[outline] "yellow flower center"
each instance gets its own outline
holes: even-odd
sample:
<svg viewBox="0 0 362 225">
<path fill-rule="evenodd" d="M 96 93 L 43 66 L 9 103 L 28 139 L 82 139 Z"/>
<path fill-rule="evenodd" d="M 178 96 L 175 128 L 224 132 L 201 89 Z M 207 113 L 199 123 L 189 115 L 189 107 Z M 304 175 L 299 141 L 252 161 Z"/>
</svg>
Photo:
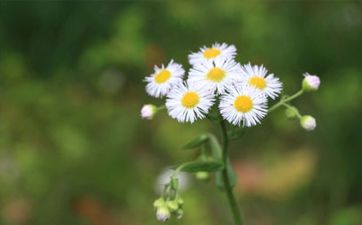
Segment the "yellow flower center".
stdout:
<svg viewBox="0 0 362 225">
<path fill-rule="evenodd" d="M 216 67 L 212 69 L 208 72 L 207 76 L 207 80 L 208 79 L 215 82 L 220 82 L 225 76 L 225 71 L 217 67 Z"/>
<path fill-rule="evenodd" d="M 209 59 L 217 57 L 219 54 L 220 56 L 221 51 L 217 48 L 209 48 L 205 50 L 203 54 L 205 58 Z"/>
<path fill-rule="evenodd" d="M 192 108 L 196 106 L 199 102 L 199 95 L 195 92 L 190 91 L 190 92 L 185 93 L 183 96 L 181 102 L 182 100 L 182 105 L 187 108 Z"/>
<path fill-rule="evenodd" d="M 242 112 L 245 113 L 250 111 L 253 107 L 253 103 L 250 97 L 246 96 L 239 96 L 235 99 L 234 104 L 234 106 L 238 112 Z"/>
<path fill-rule="evenodd" d="M 256 76 L 254 76 L 249 79 L 249 84 L 256 87 L 257 88 L 261 90 L 263 90 L 266 86 L 266 82 L 264 78 L 262 77 Z"/>
<path fill-rule="evenodd" d="M 171 75 L 170 71 L 169 71 L 165 69 L 161 71 L 154 77 L 156 83 L 160 84 L 164 83 L 168 80 L 170 79 Z"/>
</svg>

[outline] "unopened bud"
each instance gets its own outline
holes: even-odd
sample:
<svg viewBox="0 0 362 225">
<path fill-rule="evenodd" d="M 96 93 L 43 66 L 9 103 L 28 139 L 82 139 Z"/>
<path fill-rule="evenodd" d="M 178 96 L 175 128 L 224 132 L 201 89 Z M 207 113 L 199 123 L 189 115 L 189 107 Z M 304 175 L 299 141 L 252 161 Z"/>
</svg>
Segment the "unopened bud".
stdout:
<svg viewBox="0 0 362 225">
<path fill-rule="evenodd" d="M 184 213 L 183 208 L 182 210 L 181 208 L 177 210 L 176 213 L 176 217 L 177 219 L 181 219 L 183 217 Z"/>
<path fill-rule="evenodd" d="M 157 208 L 161 207 L 165 205 L 164 199 L 162 197 L 154 201 L 153 205 L 156 209 Z"/>
<path fill-rule="evenodd" d="M 285 110 L 285 114 L 287 117 L 288 118 L 292 119 L 296 117 L 297 117 L 298 113 L 298 109 L 295 107 L 291 106 L 289 107 Z"/>
<path fill-rule="evenodd" d="M 320 78 L 318 76 L 314 75 L 310 75 L 309 73 L 305 73 L 304 76 L 305 76 L 302 83 L 302 87 L 304 91 L 314 91 L 318 90 L 318 89 L 320 85 Z"/>
<path fill-rule="evenodd" d="M 162 207 L 157 208 L 156 215 L 157 220 L 161 222 L 165 222 L 166 221 L 170 218 L 171 214 L 169 210 L 166 206 L 162 206 Z"/>
<path fill-rule="evenodd" d="M 309 115 L 304 115 L 306 116 L 302 116 L 301 120 L 300 118 L 300 123 L 302 127 L 308 131 L 311 131 L 315 129 L 316 127 L 316 122 L 315 118 Z"/>
<path fill-rule="evenodd" d="M 144 119 L 148 119 L 149 120 L 153 119 L 153 118 L 157 111 L 157 107 L 151 104 L 146 104 L 148 105 L 144 105 L 141 110 L 141 114 L 140 112 L 142 118 Z"/>
<path fill-rule="evenodd" d="M 181 206 L 184 204 L 184 200 L 180 197 L 177 198 L 177 203 Z"/>
<path fill-rule="evenodd" d="M 197 172 L 195 175 L 197 179 L 202 180 L 206 180 L 210 177 L 208 172 L 200 171 L 201 172 Z"/>
<path fill-rule="evenodd" d="M 176 211 L 177 209 L 178 211 L 179 205 L 177 202 L 178 201 L 168 201 L 167 204 L 168 207 L 171 211 L 172 212 Z"/>
</svg>

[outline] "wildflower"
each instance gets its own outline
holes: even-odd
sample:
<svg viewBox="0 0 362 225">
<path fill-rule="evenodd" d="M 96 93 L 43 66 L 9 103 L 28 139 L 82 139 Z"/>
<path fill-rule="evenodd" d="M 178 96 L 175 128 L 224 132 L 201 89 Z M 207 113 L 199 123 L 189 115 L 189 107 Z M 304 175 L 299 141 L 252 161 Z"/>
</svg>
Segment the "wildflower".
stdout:
<svg viewBox="0 0 362 225">
<path fill-rule="evenodd" d="M 218 44 L 220 43 L 216 43 L 211 46 L 212 47 L 207 47 L 205 46 L 201 48 L 199 52 L 189 54 L 189 61 L 191 65 L 196 65 L 202 63 L 206 61 L 212 61 L 218 59 L 226 60 L 233 59 L 235 58 L 236 52 L 236 47 L 233 45 L 227 45 L 226 43 Z"/>
<path fill-rule="evenodd" d="M 316 122 L 315 118 L 309 115 L 306 115 L 301 117 L 300 122 L 301 125 L 305 130 L 310 131 L 314 130 L 316 127 Z"/>
<path fill-rule="evenodd" d="M 226 61 L 222 60 L 216 60 L 212 62 L 206 62 L 202 64 L 195 64 L 193 68 L 191 68 L 189 75 L 189 81 L 196 84 L 209 89 L 214 92 L 215 90 L 219 95 L 225 92 L 226 88 L 230 86 L 235 80 L 240 79 L 241 75 L 241 68 L 240 64 L 231 59 Z"/>
<path fill-rule="evenodd" d="M 255 88 L 260 90 L 262 92 L 267 96 L 273 99 L 274 99 L 279 95 L 282 90 L 282 84 L 277 77 L 274 77 L 274 74 L 269 74 L 267 75 L 268 72 L 265 67 L 256 65 L 252 66 L 250 63 L 243 66 L 242 67 L 242 80 L 249 85 Z"/>
<path fill-rule="evenodd" d="M 146 87 L 146 91 L 149 95 L 157 98 L 162 97 L 168 94 L 168 93 L 173 86 L 181 82 L 184 75 L 185 71 L 180 64 L 176 63 L 172 60 L 171 60 L 167 66 L 161 65 L 161 67 L 154 66 L 154 73 L 144 79 L 147 83 Z"/>
<path fill-rule="evenodd" d="M 318 90 L 318 89 L 320 85 L 320 79 L 319 77 L 315 75 L 311 75 L 308 73 L 304 73 L 304 77 L 305 76 L 302 83 L 302 87 L 304 91 L 314 91 Z"/>
<path fill-rule="evenodd" d="M 267 111 L 267 100 L 264 94 L 263 94 L 258 90 L 246 85 L 241 86 L 243 87 L 236 87 L 232 88 L 225 94 L 221 96 L 221 100 L 219 106 L 220 112 L 223 118 L 232 124 L 240 126 L 242 122 L 242 126 L 250 127 L 256 125 L 266 115 Z"/>
<path fill-rule="evenodd" d="M 204 118 L 208 112 L 214 101 L 214 97 L 212 93 L 208 90 L 192 84 L 183 83 L 173 88 L 167 97 L 166 103 L 166 107 L 170 116 L 180 122 L 188 122 L 193 123 L 195 120 Z"/>
<path fill-rule="evenodd" d="M 147 104 L 143 106 L 141 110 L 141 118 L 150 120 L 153 119 L 153 118 L 157 111 L 157 107 L 151 104 Z"/>
</svg>

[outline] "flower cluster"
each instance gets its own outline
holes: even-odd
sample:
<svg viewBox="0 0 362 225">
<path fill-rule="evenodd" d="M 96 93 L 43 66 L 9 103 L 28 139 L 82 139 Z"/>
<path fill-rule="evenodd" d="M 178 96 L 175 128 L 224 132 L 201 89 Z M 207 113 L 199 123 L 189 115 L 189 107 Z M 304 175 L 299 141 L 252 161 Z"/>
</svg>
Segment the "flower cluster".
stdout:
<svg viewBox="0 0 362 225">
<path fill-rule="evenodd" d="M 165 185 L 164 188 L 163 193 L 161 197 L 154 201 L 154 206 L 156 209 L 156 216 L 158 221 L 164 222 L 168 220 L 171 216 L 171 215 L 175 215 L 177 219 L 178 219 L 182 218 L 183 214 L 183 206 L 184 202 L 180 195 L 179 194 L 179 182 L 177 177 L 175 176 L 171 176 L 170 178 L 170 182 Z"/>
<path fill-rule="evenodd" d="M 290 103 L 305 92 L 312 92 L 318 90 L 320 85 L 320 80 L 318 76 L 305 73 L 301 85 L 301 89 L 292 95 L 282 95 L 278 102 L 268 108 L 268 99 L 275 100 L 282 91 L 282 85 L 279 78 L 268 72 L 264 66 L 248 64 L 242 65 L 235 60 L 236 55 L 236 49 L 234 45 L 220 44 L 216 43 L 209 47 L 202 47 L 197 53 L 191 53 L 188 57 L 191 68 L 186 72 L 182 65 L 171 60 L 167 65 L 155 66 L 153 74 L 145 78 L 146 86 L 146 92 L 151 96 L 158 98 L 166 98 L 165 104 L 160 107 L 149 104 L 143 106 L 141 110 L 141 117 L 145 119 L 152 119 L 156 113 L 165 107 L 171 117 L 182 123 L 187 122 L 192 123 L 199 119 L 207 118 L 211 120 L 220 122 L 224 141 L 223 148 L 218 142 L 216 137 L 211 134 L 203 134 L 183 147 L 190 149 L 199 149 L 199 155 L 196 160 L 184 163 L 176 168 L 162 191 L 162 196 L 155 201 L 156 215 L 158 220 L 164 222 L 173 216 L 180 219 L 183 214 L 183 201 L 180 195 L 180 187 L 177 175 L 179 171 L 194 173 L 198 179 L 207 180 L 212 172 L 214 173 L 217 186 L 228 191 L 228 193 L 232 192 L 232 187 L 236 182 L 236 177 L 227 155 L 227 141 L 240 137 L 245 129 L 242 127 L 251 127 L 257 125 L 269 113 L 280 107 L 284 107 L 287 118 L 299 119 L 301 127 L 308 131 L 314 130 L 317 125 L 316 120 L 310 115 L 301 115 L 297 107 Z M 243 224 L 236 210 L 232 210 L 237 224 Z M 235 199 L 229 197 L 231 207 L 235 204 Z M 226 126 L 225 121 L 240 127 Z"/>
<path fill-rule="evenodd" d="M 198 119 L 204 119 L 214 104 L 218 104 L 218 108 L 222 117 L 230 123 L 238 126 L 242 125 L 248 127 L 258 124 L 263 117 L 267 114 L 267 102 L 268 98 L 274 99 L 279 95 L 282 90 L 282 85 L 278 78 L 268 72 L 264 66 L 251 65 L 251 64 L 242 65 L 235 61 L 236 49 L 235 45 L 220 44 L 216 43 L 209 47 L 202 47 L 198 52 L 190 54 L 188 58 L 191 66 L 186 77 L 185 71 L 181 65 L 171 60 L 168 65 L 154 68 L 154 73 L 144 79 L 147 83 L 146 87 L 146 91 L 149 95 L 157 98 L 166 97 L 166 107 L 170 116 L 180 122 L 188 122 L 192 123 Z"/>
</svg>

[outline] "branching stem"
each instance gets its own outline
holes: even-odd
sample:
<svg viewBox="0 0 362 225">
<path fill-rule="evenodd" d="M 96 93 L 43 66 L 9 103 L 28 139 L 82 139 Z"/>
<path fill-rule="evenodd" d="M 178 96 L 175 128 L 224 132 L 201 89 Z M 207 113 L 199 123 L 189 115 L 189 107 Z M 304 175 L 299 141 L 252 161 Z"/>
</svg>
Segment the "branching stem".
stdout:
<svg viewBox="0 0 362 225">
<path fill-rule="evenodd" d="M 293 95 L 289 97 L 284 98 L 282 97 L 280 101 L 269 108 L 268 112 L 270 113 L 271 112 L 278 108 L 286 103 L 287 103 L 303 94 L 303 90 L 302 89 L 300 90 Z"/>
</svg>

